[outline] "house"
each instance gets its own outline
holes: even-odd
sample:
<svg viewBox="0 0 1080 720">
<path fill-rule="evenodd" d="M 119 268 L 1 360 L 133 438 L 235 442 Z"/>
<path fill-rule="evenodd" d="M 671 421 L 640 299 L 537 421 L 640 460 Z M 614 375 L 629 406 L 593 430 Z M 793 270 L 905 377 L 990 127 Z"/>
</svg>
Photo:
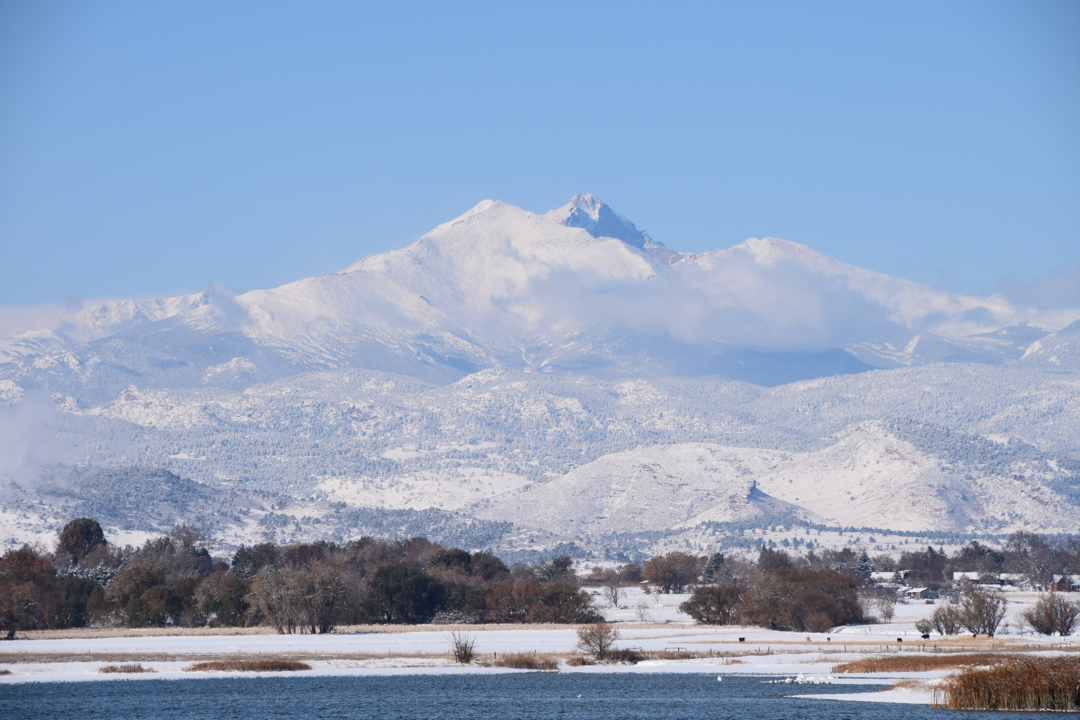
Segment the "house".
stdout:
<svg viewBox="0 0 1080 720">
<path fill-rule="evenodd" d="M 1001 588 L 1008 586 L 1012 586 L 1024 591 L 1042 591 L 1044 586 L 1040 583 L 1032 582 L 1026 574 L 1018 573 L 983 573 L 970 571 L 968 572 L 953 572 L 953 581 L 961 584 L 972 583 L 988 589 Z"/>
<path fill-rule="evenodd" d="M 1026 574 L 1018 573 L 1002 573 L 997 576 L 1002 587 L 1008 585 L 1017 587 L 1021 590 L 1029 592 L 1036 591 L 1042 591 L 1044 588 L 1041 583 L 1033 582 Z"/>
<path fill-rule="evenodd" d="M 923 587 L 921 588 L 910 588 L 904 591 L 904 597 L 907 599 L 934 599 L 939 597 L 937 592 L 928 588 Z"/>
<path fill-rule="evenodd" d="M 876 571 L 870 574 L 870 580 L 876 584 L 902 584 L 905 576 L 908 571 L 894 571 L 890 572 Z M 899 583 L 897 577 L 899 574 Z"/>
<path fill-rule="evenodd" d="M 1080 592 L 1080 575 L 1053 575 L 1053 581 L 1050 587 L 1051 592 Z"/>
</svg>

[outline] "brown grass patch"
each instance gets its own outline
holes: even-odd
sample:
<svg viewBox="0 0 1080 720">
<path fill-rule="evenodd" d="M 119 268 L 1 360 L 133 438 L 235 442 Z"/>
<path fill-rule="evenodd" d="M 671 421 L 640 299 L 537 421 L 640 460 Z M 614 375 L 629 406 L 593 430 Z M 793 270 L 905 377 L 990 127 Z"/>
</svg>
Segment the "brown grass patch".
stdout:
<svg viewBox="0 0 1080 720">
<path fill-rule="evenodd" d="M 922 672 L 946 669 L 953 669 L 981 665 L 992 665 L 1017 657 L 1013 655 L 984 653 L 973 653 L 969 654 L 925 655 L 900 655 L 868 658 L 833 666 L 831 672 L 836 673 L 915 672 Z"/>
<path fill-rule="evenodd" d="M 494 666 L 516 669 L 547 671 L 556 671 L 558 667 L 558 662 L 554 659 L 547 656 L 525 653 L 516 653 L 514 654 L 507 654 L 500 657 L 492 663 Z"/>
<path fill-rule="evenodd" d="M 677 650 L 669 650 L 649 651 L 645 653 L 647 659 L 675 660 L 696 659 L 706 657 L 706 654 L 679 649 Z"/>
<path fill-rule="evenodd" d="M 933 706 L 951 710 L 991 710 L 1020 711 L 1041 710 L 1073 712 L 1080 710 L 1080 658 L 1072 657 L 1018 657 L 1009 659 L 990 668 L 971 668 L 949 679 L 934 695 Z"/>
<path fill-rule="evenodd" d="M 200 662 L 184 668 L 185 671 L 217 671 L 240 672 L 276 671 L 289 671 L 310 670 L 311 666 L 307 663 L 293 660 L 271 659 L 270 660 L 218 661 Z"/>
<path fill-rule="evenodd" d="M 11 673 L 13 672 L 7 669 L 1 668 L 0 668 L 0 676 L 13 674 Z"/>
<path fill-rule="evenodd" d="M 649 653 L 634 649 L 625 648 L 621 649 L 613 649 L 606 654 L 605 659 L 610 662 L 618 662 L 631 664 L 635 664 L 641 661 L 649 658 Z"/>
<path fill-rule="evenodd" d="M 596 664 L 595 661 L 590 658 L 583 656 L 572 656 L 567 661 L 567 666 L 574 667 L 591 666 Z"/>
<path fill-rule="evenodd" d="M 152 668 L 145 667 L 137 663 L 135 664 L 107 665 L 99 668 L 98 673 L 119 673 L 123 674 L 146 673 L 153 673 L 157 671 Z"/>
</svg>

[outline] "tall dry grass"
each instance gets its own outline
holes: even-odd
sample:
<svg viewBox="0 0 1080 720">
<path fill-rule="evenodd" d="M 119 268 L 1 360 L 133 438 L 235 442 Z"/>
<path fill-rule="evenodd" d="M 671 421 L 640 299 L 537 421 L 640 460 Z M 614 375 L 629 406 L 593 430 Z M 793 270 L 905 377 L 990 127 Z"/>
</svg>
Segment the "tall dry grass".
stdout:
<svg viewBox="0 0 1080 720">
<path fill-rule="evenodd" d="M 867 658 L 833 666 L 832 673 L 918 672 L 977 666 L 993 665 L 1018 657 L 1014 655 L 987 653 L 972 653 L 968 654 L 922 655 L 899 655 Z"/>
<path fill-rule="evenodd" d="M 1012 658 L 989 668 L 971 668 L 950 679 L 934 693 L 933 707 L 952 710 L 1056 711 L 1075 712 L 1080 710 L 1080 658 L 1063 656 L 1048 658 Z"/>
<path fill-rule="evenodd" d="M 242 672 L 261 671 L 289 671 L 310 670 L 311 666 L 307 663 L 293 660 L 269 659 L 267 660 L 240 660 L 200 662 L 184 668 L 185 671 L 238 671 Z"/>
<path fill-rule="evenodd" d="M 117 673 L 122 674 L 153 673 L 157 671 L 155 669 L 146 667 L 138 663 L 133 664 L 107 665 L 101 667 L 98 671 L 100 673 L 113 674 Z"/>
<path fill-rule="evenodd" d="M 504 654 L 491 663 L 496 666 L 515 669 L 536 670 L 548 672 L 555 671 L 559 668 L 557 660 L 544 655 L 531 654 L 527 653 Z"/>
</svg>

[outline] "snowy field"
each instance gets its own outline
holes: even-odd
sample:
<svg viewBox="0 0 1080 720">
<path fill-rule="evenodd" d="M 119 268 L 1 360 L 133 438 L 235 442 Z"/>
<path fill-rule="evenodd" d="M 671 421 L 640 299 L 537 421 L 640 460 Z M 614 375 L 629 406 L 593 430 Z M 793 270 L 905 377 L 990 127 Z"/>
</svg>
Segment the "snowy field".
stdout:
<svg viewBox="0 0 1080 720">
<path fill-rule="evenodd" d="M 1017 614 L 1036 600 L 1037 594 L 1009 593 L 1009 629 L 993 639 L 964 635 L 923 641 L 914 628 L 915 621 L 930 614 L 936 606 L 921 603 L 897 604 L 893 623 L 835 628 L 828 634 L 771 631 L 752 627 L 698 625 L 676 609 L 689 595 L 649 595 L 634 587 L 625 593 L 618 608 L 608 606 L 602 596 L 596 599 L 621 635 L 615 647 L 694 654 L 694 659 L 650 660 L 637 663 L 571 667 L 565 660 L 578 653 L 576 628 L 564 626 L 496 625 L 455 627 L 423 626 L 371 626 L 342 628 L 330 635 L 279 635 L 265 628 L 206 630 L 94 630 L 30 633 L 12 642 L 0 644 L 0 668 L 11 672 L 0 677 L 0 683 L 220 677 L 228 673 L 184 671 L 193 662 L 220 659 L 289 659 L 305 661 L 313 667 L 304 674 L 359 675 L 523 672 L 493 666 L 499 655 L 535 652 L 559 659 L 559 672 L 608 673 L 704 673 L 772 676 L 775 681 L 839 684 L 902 684 L 887 691 L 815 697 L 897 703 L 930 703 L 933 684 L 949 671 L 837 674 L 833 666 L 867 657 L 898 653 L 1019 651 L 1052 653 L 1080 651 L 1080 639 L 1048 638 L 1018 632 Z M 451 653 L 451 634 L 456 630 L 474 637 L 478 660 L 469 666 L 454 663 Z M 99 673 L 101 666 L 137 662 L 155 672 L 131 675 Z"/>
</svg>

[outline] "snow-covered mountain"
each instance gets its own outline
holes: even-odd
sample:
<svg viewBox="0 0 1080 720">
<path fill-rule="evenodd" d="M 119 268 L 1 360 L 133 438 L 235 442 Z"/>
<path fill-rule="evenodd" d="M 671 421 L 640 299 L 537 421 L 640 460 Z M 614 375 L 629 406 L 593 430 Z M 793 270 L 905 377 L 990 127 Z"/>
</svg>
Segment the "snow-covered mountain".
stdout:
<svg viewBox="0 0 1080 720">
<path fill-rule="evenodd" d="M 792 242 L 770 238 L 748 240 L 734 247 L 692 255 L 668 249 L 591 195 L 579 195 L 564 207 L 539 215 L 496 201 L 485 201 L 403 249 L 363 259 L 342 272 L 233 296 L 219 287 L 198 295 L 164 300 L 100 302 L 8 339 L 2 348 L 6 377 L 22 386 L 77 386 L 96 400 L 115 395 L 134 375 L 164 387 L 241 387 L 309 370 L 350 367 L 387 371 L 443 383 L 487 366 L 546 372 L 582 371 L 605 376 L 720 376 L 768 385 L 865 370 L 946 361 L 998 363 L 1021 356 L 1031 343 L 1062 324 L 1062 314 L 1047 318 L 1013 306 L 1002 297 L 974 298 L 941 292 L 906 280 L 850 266 Z"/>
<path fill-rule="evenodd" d="M 968 298 L 845 264 L 794 242 L 765 238 L 693 255 L 662 245 L 595 197 L 580 194 L 563 207 L 541 214 L 487 200 L 400 250 L 364 258 L 340 273 L 236 295 L 218 286 L 200 294 L 160 300 L 119 300 L 11 313 L 0 327 L 16 329 L 0 345 L 0 473 L 32 493 L 34 468 L 49 462 L 82 469 L 146 467 L 166 470 L 210 488 L 273 493 L 269 515 L 285 517 L 281 503 L 301 503 L 309 520 L 337 507 L 332 536 L 437 521 L 450 536 L 479 522 L 504 540 L 519 531 L 557 543 L 641 531 L 687 538 L 699 528 L 799 517 L 814 523 L 911 531 L 996 532 L 1025 525 L 1068 533 L 1078 512 L 1075 459 L 1080 456 L 1080 321 L 1080 311 L 1046 315 L 1014 306 L 1002 297 Z M 290 520 L 229 521 L 230 533 L 315 533 L 301 513 Z M 1005 469 L 981 470 L 968 462 L 1002 448 L 1024 456 Z M 342 519 L 341 506 L 370 514 Z"/>
</svg>

